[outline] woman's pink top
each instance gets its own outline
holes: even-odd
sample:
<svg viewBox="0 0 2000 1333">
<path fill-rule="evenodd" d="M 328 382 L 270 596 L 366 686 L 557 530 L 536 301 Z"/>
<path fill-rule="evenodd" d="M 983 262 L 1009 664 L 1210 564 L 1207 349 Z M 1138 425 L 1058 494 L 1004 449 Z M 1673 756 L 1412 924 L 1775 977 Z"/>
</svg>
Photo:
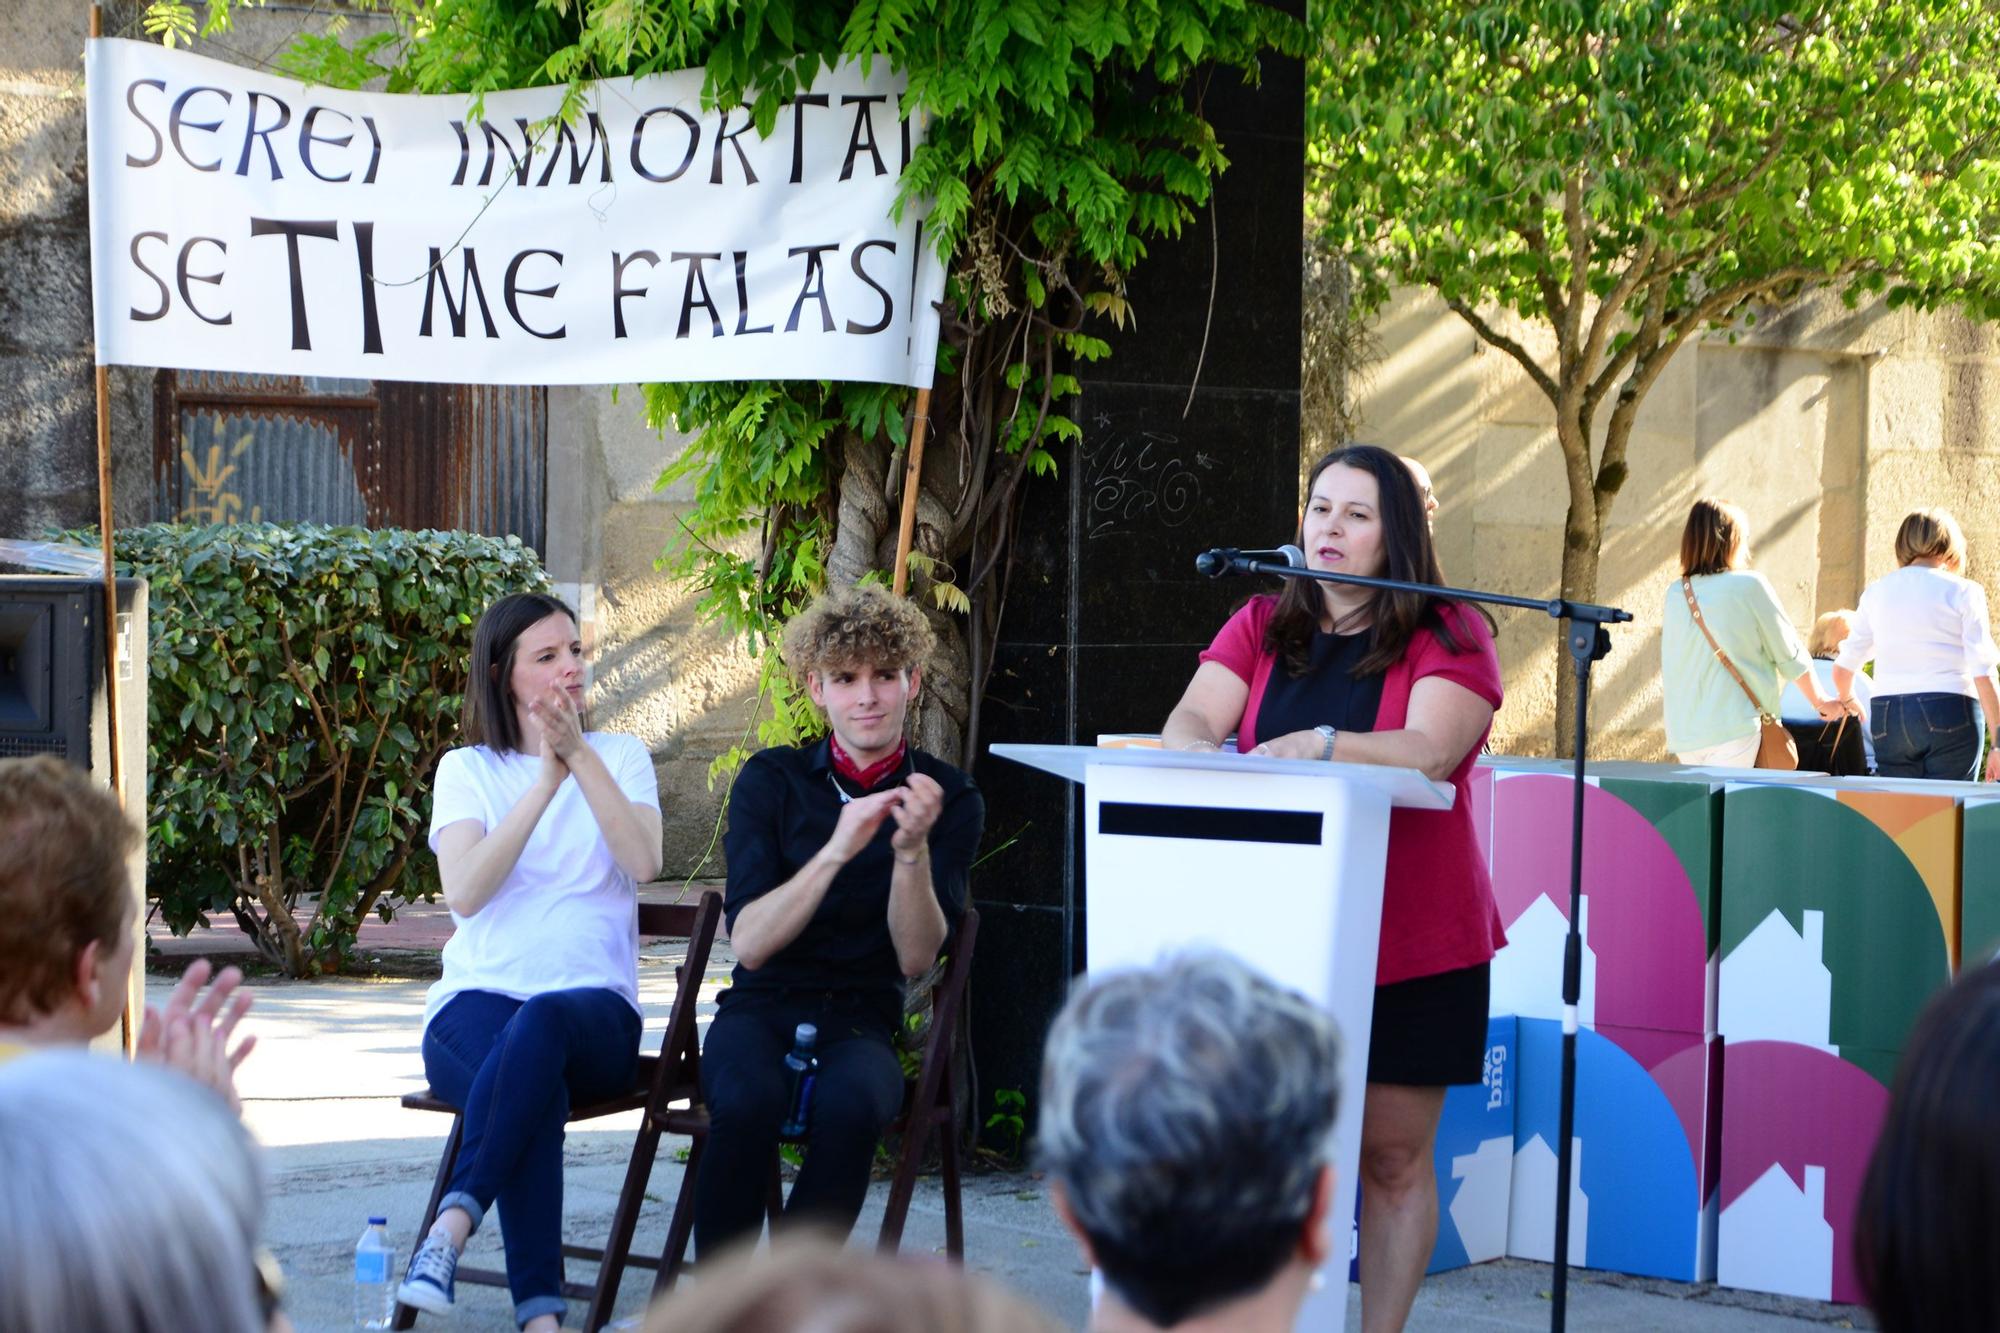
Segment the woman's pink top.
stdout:
<svg viewBox="0 0 2000 1333">
<path fill-rule="evenodd" d="M 1490 959 L 1506 939 L 1492 891 L 1490 875 L 1475 836 L 1468 782 L 1487 734 L 1483 731 L 1448 778 L 1457 795 L 1450 811 L 1393 810 L 1391 814 L 1376 984 L 1382 985 L 1477 965 Z M 1497 653 L 1486 621 L 1467 607 L 1449 603 L 1443 609 L 1462 652 L 1449 652 L 1428 628 L 1415 632 L 1401 658 L 1386 671 L 1373 731 L 1395 731 L 1405 727 L 1410 693 L 1416 681 L 1431 675 L 1451 680 L 1498 708 L 1503 696 Z M 1264 632 L 1276 606 L 1275 596 L 1255 597 L 1226 623 L 1199 660 L 1219 663 L 1245 681 L 1250 689 L 1238 731 L 1240 749 L 1248 751 L 1263 739 L 1256 731 L 1257 714 L 1268 680 L 1280 662 L 1263 649 Z"/>
</svg>

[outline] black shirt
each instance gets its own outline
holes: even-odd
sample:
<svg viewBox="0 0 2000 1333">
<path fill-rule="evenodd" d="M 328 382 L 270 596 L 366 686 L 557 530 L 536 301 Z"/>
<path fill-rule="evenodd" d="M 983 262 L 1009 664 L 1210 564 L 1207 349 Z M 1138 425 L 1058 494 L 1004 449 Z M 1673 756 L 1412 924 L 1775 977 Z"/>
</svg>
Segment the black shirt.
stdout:
<svg viewBox="0 0 2000 1333">
<path fill-rule="evenodd" d="M 842 808 L 841 794 L 862 795 L 834 774 L 826 739 L 805 747 L 773 747 L 748 760 L 732 787 L 724 844 L 727 872 L 724 912 L 732 929 L 742 907 L 791 879 L 830 839 Z M 797 937 L 758 969 L 736 966 L 731 985 L 740 989 L 874 990 L 900 998 L 903 977 L 887 922 L 895 821 L 886 818 L 868 845 L 837 871 L 814 915 Z M 947 923 L 955 923 L 966 901 L 968 873 L 983 830 L 984 800 L 966 773 L 912 746 L 904 765 L 874 789 L 902 785 L 912 769 L 934 779 L 943 790 L 943 805 L 928 837 L 932 886 Z"/>
<path fill-rule="evenodd" d="M 1352 670 L 1370 649 L 1372 634 L 1366 630 L 1352 635 L 1339 635 L 1315 629 L 1310 647 L 1308 671 L 1295 678 L 1280 661 L 1269 675 L 1257 712 L 1256 733 L 1260 742 L 1327 723 L 1342 731 L 1372 731 L 1383 690 L 1383 673 L 1356 676 Z"/>
</svg>

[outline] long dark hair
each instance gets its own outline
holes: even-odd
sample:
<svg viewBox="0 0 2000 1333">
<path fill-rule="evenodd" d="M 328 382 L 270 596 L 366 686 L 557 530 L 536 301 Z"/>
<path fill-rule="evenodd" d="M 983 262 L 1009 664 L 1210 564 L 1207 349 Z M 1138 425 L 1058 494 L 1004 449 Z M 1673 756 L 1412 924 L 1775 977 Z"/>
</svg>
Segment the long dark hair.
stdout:
<svg viewBox="0 0 2000 1333">
<path fill-rule="evenodd" d="M 1444 585 L 1419 487 L 1401 457 L 1373 445 L 1350 445 L 1324 455 L 1312 466 L 1306 488 L 1309 506 L 1312 489 L 1327 468 L 1339 465 L 1370 473 L 1378 481 L 1378 507 L 1386 564 L 1381 576 L 1401 581 Z M 1429 627 L 1449 653 L 1468 652 L 1471 644 L 1461 644 L 1449 618 L 1441 614 L 1441 607 L 1458 604 L 1437 596 L 1403 591 L 1375 590 L 1368 605 L 1370 644 L 1367 652 L 1354 668 L 1356 675 L 1379 674 L 1399 660 L 1417 629 Z M 1282 661 L 1293 676 L 1308 670 L 1311 640 L 1326 606 L 1319 583 L 1309 579 L 1286 579 L 1265 633 L 1264 648 Z M 1302 517 L 1297 539 L 1304 540 Z"/>
<path fill-rule="evenodd" d="M 545 594 L 524 592 L 507 595 L 486 609 L 476 625 L 461 719 L 462 729 L 469 744 L 486 746 L 503 753 L 520 751 L 522 738 L 508 687 L 520 634 L 557 612 L 576 622 L 576 613 L 561 600 Z"/>
<path fill-rule="evenodd" d="M 1704 497 L 1694 501 L 1685 525 L 1681 545 L 1681 568 L 1683 576 L 1701 576 L 1729 572 L 1746 541 L 1748 524 L 1741 507 L 1715 497 Z"/>
<path fill-rule="evenodd" d="M 1884 1333 L 1944 1333 L 1993 1327 L 1996 1307 L 1992 1284 L 2000 1248 L 2000 1137 L 1994 1133 L 1994 1107 L 2000 1103 L 2000 965 L 1975 965 L 1924 1010 L 1900 1061 L 1885 1122 L 1866 1173 L 1856 1211 L 1855 1257 L 1860 1280 Z"/>
</svg>

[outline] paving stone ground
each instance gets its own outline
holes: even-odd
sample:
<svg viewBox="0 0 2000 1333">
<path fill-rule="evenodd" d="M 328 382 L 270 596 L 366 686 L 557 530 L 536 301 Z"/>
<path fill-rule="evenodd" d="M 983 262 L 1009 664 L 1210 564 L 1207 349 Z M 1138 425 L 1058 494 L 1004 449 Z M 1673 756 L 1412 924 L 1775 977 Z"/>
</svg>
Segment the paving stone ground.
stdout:
<svg viewBox="0 0 2000 1333">
<path fill-rule="evenodd" d="M 353 1245 L 370 1213 L 387 1214 L 400 1251 L 407 1256 L 447 1127 L 444 1117 L 402 1110 L 397 1099 L 423 1083 L 418 1045 L 425 987 L 450 926 L 443 906 L 417 905 L 363 929 L 359 958 L 382 957 L 385 979 L 342 978 L 294 982 L 262 974 L 251 979 L 257 1002 L 248 1023 L 259 1035 L 259 1047 L 240 1073 L 246 1119 L 266 1147 L 271 1192 L 267 1238 L 289 1277 L 287 1306 L 302 1333 L 351 1328 Z M 969 1175 L 965 1188 L 968 1263 L 1031 1297 L 1069 1327 L 1081 1327 L 1088 1316 L 1088 1275 L 1051 1211 L 1039 1181 L 1024 1172 Z M 1573 1270 L 1569 1308 L 1572 1329 L 1718 1330 L 1724 1333 L 1874 1327 L 1866 1312 L 1855 1307 Z M 1444 1332 L 1548 1328 L 1550 1267 L 1511 1259 L 1441 1275 L 1426 1282 L 1408 1328 Z M 635 1113 L 574 1130 L 567 1141 L 566 1233 L 596 1239 L 606 1232 L 638 1118 Z M 226 917 L 187 941 L 160 940 L 147 986 L 156 1004 L 170 988 L 181 958 L 200 953 L 243 960 L 255 954 Z M 503 1331 L 514 1328 L 505 1291 L 464 1287 L 458 1312 L 448 1323 L 425 1319 L 418 1327 Z M 656 1166 L 638 1234 L 642 1247 L 660 1245 L 682 1170 L 669 1148 Z M 650 946 L 641 962 L 641 1000 L 655 1029 L 672 1002 L 674 956 L 670 946 Z M 937 1180 L 919 1186 L 906 1233 L 907 1249 L 942 1250 L 944 1213 Z M 644 1310 L 651 1274 L 635 1270 L 621 1289 L 618 1316 L 633 1320 Z M 731 962 L 723 941 L 703 982 L 704 1022 Z M 856 1235 L 873 1237 L 888 1187 L 878 1181 Z M 472 1248 L 500 1267 L 497 1226 L 476 1236 Z M 1359 1328 L 1358 1294 L 1350 1287 L 1348 1328 Z M 588 1280 L 588 1266 L 572 1261 L 572 1278 Z"/>
</svg>

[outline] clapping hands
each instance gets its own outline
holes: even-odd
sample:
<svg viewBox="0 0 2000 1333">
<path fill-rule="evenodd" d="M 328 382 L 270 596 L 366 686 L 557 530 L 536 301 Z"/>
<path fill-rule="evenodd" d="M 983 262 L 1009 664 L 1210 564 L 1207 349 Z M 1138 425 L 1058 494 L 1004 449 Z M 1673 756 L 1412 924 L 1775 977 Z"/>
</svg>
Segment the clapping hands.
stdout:
<svg viewBox="0 0 2000 1333">
<path fill-rule="evenodd" d="M 539 731 L 541 762 L 540 778 L 551 787 L 558 786 L 569 771 L 569 761 L 584 743 L 580 720 L 575 704 L 561 687 L 553 685 L 544 694 L 528 701 L 529 722 Z"/>
<path fill-rule="evenodd" d="M 256 1045 L 256 1036 L 247 1036 L 231 1050 L 228 1045 L 235 1028 L 252 1005 L 252 994 L 238 991 L 244 975 L 233 965 L 215 975 L 214 984 L 203 991 L 214 969 L 206 958 L 191 962 L 161 1011 L 147 1005 L 137 1046 L 137 1056 L 181 1072 L 219 1093 L 239 1114 L 242 1106 L 234 1085 L 234 1072 Z"/>
<path fill-rule="evenodd" d="M 854 798 L 843 805 L 828 850 L 844 864 L 869 843 L 885 820 L 893 819 L 896 827 L 891 839 L 893 852 L 902 858 L 916 855 L 926 847 L 928 836 L 943 806 L 943 791 L 933 778 L 920 773 L 912 773 L 904 785 Z"/>
</svg>

